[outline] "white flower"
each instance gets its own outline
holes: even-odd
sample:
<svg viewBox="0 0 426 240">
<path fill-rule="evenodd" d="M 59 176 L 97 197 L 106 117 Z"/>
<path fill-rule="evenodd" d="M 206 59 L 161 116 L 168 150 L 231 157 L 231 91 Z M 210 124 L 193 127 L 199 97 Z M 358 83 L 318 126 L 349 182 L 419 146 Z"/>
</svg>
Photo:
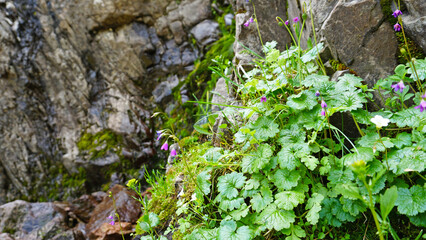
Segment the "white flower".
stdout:
<svg viewBox="0 0 426 240">
<path fill-rule="evenodd" d="M 387 126 L 390 121 L 391 120 L 381 117 L 383 116 L 377 115 L 372 118 L 371 117 L 371 122 L 373 122 L 376 126 L 376 127 L 380 129 L 381 128 L 385 126 Z"/>
</svg>

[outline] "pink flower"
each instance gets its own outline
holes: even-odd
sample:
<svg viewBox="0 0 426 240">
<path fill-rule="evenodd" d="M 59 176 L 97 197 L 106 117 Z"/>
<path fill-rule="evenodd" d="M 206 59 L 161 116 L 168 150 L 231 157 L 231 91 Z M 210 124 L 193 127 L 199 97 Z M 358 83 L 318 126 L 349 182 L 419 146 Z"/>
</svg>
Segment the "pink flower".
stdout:
<svg viewBox="0 0 426 240">
<path fill-rule="evenodd" d="M 159 141 L 161 139 L 162 135 L 162 131 L 156 131 L 157 133 L 157 141 Z"/>
<path fill-rule="evenodd" d="M 115 224 L 114 218 L 115 217 L 111 215 L 107 217 L 109 218 L 107 219 L 109 219 L 112 221 L 108 224 L 113 225 Z"/>
<path fill-rule="evenodd" d="M 285 25 L 289 25 L 289 21 L 287 19 L 285 22 Z"/>
<path fill-rule="evenodd" d="M 163 150 L 167 151 L 168 149 L 168 143 L 166 142 L 162 145 L 161 150 Z"/>
<path fill-rule="evenodd" d="M 176 150 L 174 149 L 172 149 L 170 155 L 171 156 L 176 156 L 177 154 Z"/>
<path fill-rule="evenodd" d="M 324 100 L 322 100 L 321 105 L 322 108 L 326 108 L 327 106 L 327 105 Z"/>
<path fill-rule="evenodd" d="M 401 25 L 400 27 L 399 23 L 397 23 L 393 26 L 395 31 L 401 31 Z"/>
<path fill-rule="evenodd" d="M 422 99 L 419 105 L 413 108 L 418 109 L 420 109 L 420 112 L 423 112 L 426 108 L 426 101 L 423 99 Z"/>
<path fill-rule="evenodd" d="M 425 97 L 426 99 L 426 91 L 421 97 L 424 99 Z"/>
<path fill-rule="evenodd" d="M 293 23 L 294 21 L 295 23 L 299 21 L 299 19 L 300 18 L 296 17 L 293 19 Z"/>
<path fill-rule="evenodd" d="M 260 100 L 260 102 L 266 102 L 267 100 L 266 96 L 262 96 Z"/>
<path fill-rule="evenodd" d="M 325 108 L 322 108 L 321 113 L 322 116 L 325 116 L 326 114 Z"/>
</svg>

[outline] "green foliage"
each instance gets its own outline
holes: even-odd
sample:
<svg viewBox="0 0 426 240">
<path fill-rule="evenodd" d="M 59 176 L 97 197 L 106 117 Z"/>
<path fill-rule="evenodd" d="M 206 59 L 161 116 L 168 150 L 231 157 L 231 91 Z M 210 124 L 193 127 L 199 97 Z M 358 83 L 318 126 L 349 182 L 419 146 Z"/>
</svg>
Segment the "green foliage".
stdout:
<svg viewBox="0 0 426 240">
<path fill-rule="evenodd" d="M 174 231 L 176 238 L 193 239 L 322 239 L 334 238 L 343 231 L 338 227 L 351 226 L 350 223 L 363 221 L 365 217 L 378 228 L 370 235 L 372 239 L 390 234 L 395 235 L 394 226 L 399 223 L 394 216 L 401 216 L 419 226 L 424 226 L 423 216 L 426 211 L 425 149 L 426 145 L 425 115 L 408 103 L 413 101 L 419 103 L 422 94 L 395 93 L 391 86 L 396 81 L 412 81 L 413 71 L 409 65 L 397 66 L 394 75 L 378 82 L 374 89 L 390 96 L 385 107 L 375 112 L 367 110 L 367 103 L 372 97 L 371 90 L 355 75 L 347 74 L 332 82 L 318 70 L 316 50 L 303 51 L 295 46 L 281 52 L 275 49 L 275 42 L 264 45 L 265 58 L 256 59 L 253 69 L 242 74 L 234 87 L 243 106 L 226 107 L 222 112 L 228 117 L 226 126 L 233 125 L 227 138 L 221 139 L 221 148 L 204 144 L 183 149 L 183 154 L 166 178 L 171 180 L 180 175 L 185 176 L 182 193 L 178 193 L 156 190 L 151 201 L 157 203 L 161 198 L 178 199 L 174 201 L 176 213 L 169 215 L 170 225 L 179 224 L 179 229 Z M 344 132 L 333 125 L 332 116 L 344 113 L 352 117 L 361 137 L 350 139 Z M 390 120 L 388 124 L 378 127 L 370 120 L 377 115 Z M 421 78 L 426 66 L 419 60 L 417 72 Z M 338 239 L 352 239 L 352 235 L 344 233 Z M 160 215 L 154 204 L 150 204 L 150 210 Z M 419 229 L 414 227 L 413 234 L 418 235 Z M 216 134 L 209 127 L 208 134 Z M 320 106 L 323 100 L 328 106 Z M 266 96 L 266 102 L 259 100 Z M 161 184 L 174 184 L 166 181 Z"/>
</svg>

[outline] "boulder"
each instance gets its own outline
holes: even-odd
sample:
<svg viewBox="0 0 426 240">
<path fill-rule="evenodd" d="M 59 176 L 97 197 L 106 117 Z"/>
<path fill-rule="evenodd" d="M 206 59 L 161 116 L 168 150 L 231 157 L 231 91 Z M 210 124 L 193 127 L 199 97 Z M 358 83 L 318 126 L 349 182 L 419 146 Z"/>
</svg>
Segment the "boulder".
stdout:
<svg viewBox="0 0 426 240">
<path fill-rule="evenodd" d="M 426 53 L 426 37 L 425 39 L 426 33 L 426 1 L 405 0 L 404 2 L 408 10 L 408 14 L 404 13 L 401 17 L 404 25 L 404 29 L 411 38 L 423 49 L 423 53 Z"/>
</svg>

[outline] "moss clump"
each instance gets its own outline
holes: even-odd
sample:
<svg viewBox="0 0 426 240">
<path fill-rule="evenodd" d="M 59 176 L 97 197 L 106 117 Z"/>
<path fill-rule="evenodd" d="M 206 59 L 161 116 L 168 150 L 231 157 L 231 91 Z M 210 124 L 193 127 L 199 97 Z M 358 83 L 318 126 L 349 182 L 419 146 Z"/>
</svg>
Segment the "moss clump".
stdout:
<svg viewBox="0 0 426 240">
<path fill-rule="evenodd" d="M 89 155 L 87 159 L 92 160 L 98 158 L 103 157 L 109 152 L 114 152 L 121 155 L 121 146 L 123 141 L 121 136 L 109 129 L 105 129 L 95 134 L 84 132 L 81 137 L 79 141 L 77 142 L 77 146 L 80 152 L 85 155 Z"/>
<path fill-rule="evenodd" d="M 406 36 L 408 48 L 410 50 L 411 56 L 412 58 L 421 59 L 425 58 L 422 48 L 421 48 L 411 39 L 407 36 Z M 399 49 L 398 54 L 398 63 L 402 64 L 406 64 L 407 62 L 407 58 L 401 53 L 401 49 L 407 49 L 402 32 L 396 32 L 396 36 L 398 41 L 398 45 Z"/>
<path fill-rule="evenodd" d="M 337 60 L 332 59 L 331 58 L 330 63 L 334 71 L 350 70 L 349 71 L 350 73 L 358 76 L 358 74 L 352 69 L 351 69 L 344 64 L 340 62 Z"/>
</svg>

